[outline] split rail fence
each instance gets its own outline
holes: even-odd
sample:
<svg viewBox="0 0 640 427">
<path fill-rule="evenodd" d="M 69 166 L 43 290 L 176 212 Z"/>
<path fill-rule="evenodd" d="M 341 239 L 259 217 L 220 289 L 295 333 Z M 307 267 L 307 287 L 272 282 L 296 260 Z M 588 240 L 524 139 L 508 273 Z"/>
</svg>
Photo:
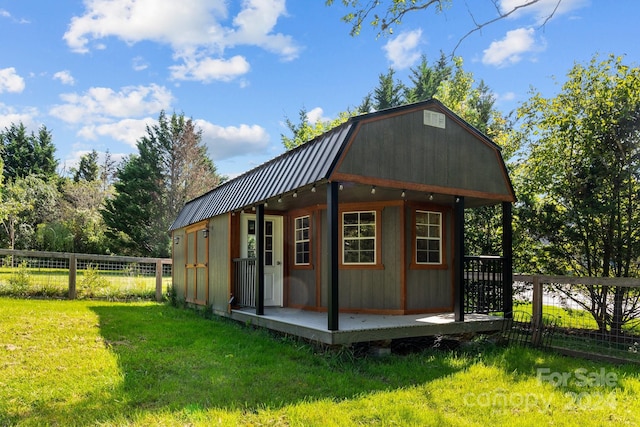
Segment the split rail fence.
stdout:
<svg viewBox="0 0 640 427">
<path fill-rule="evenodd" d="M 19 295 L 25 296 L 64 297 L 71 299 L 87 297 L 125 299 L 133 297 L 153 298 L 157 301 L 163 301 L 163 288 L 171 283 L 172 260 L 168 258 L 153 258 L 53 252 L 0 249 L 0 255 L 2 262 L 0 266 L 0 294 Z"/>
</svg>

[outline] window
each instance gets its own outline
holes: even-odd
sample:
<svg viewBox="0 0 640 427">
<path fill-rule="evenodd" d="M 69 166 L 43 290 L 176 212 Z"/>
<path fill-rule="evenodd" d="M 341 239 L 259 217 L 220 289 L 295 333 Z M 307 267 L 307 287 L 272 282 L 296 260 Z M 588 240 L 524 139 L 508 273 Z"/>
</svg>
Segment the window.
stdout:
<svg viewBox="0 0 640 427">
<path fill-rule="evenodd" d="M 365 211 L 363 212 L 344 212 L 342 224 L 343 226 L 343 264 L 376 264 L 376 211 Z"/>
<path fill-rule="evenodd" d="M 415 214 L 415 258 L 416 264 L 430 264 L 437 265 L 442 264 L 442 216 L 441 212 L 423 211 L 418 210 Z"/>
<path fill-rule="evenodd" d="M 306 265 L 310 264 L 310 217 L 309 215 L 295 218 L 295 265 Z"/>
</svg>

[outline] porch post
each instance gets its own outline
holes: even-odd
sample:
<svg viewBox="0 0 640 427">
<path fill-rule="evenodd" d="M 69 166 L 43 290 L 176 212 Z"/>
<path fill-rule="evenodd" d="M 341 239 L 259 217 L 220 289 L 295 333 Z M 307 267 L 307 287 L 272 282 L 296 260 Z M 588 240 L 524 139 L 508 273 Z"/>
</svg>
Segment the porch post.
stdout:
<svg viewBox="0 0 640 427">
<path fill-rule="evenodd" d="M 454 260 L 453 264 L 454 272 L 454 311 L 455 321 L 464 321 L 464 256 L 465 252 L 464 243 L 464 197 L 458 195 L 455 199 L 454 208 Z"/>
<path fill-rule="evenodd" d="M 513 257 L 512 242 L 513 238 L 512 225 L 512 206 L 511 202 L 503 202 L 502 207 L 503 235 L 502 233 L 503 269 L 502 275 L 503 281 L 503 308 L 504 318 L 512 318 L 513 314 Z"/>
<path fill-rule="evenodd" d="M 328 330 L 339 330 L 339 276 L 338 272 L 339 259 L 338 250 L 339 246 L 338 205 L 338 200 L 339 184 L 336 182 L 329 182 L 327 186 L 327 214 L 328 268 L 328 297 Z"/>
<path fill-rule="evenodd" d="M 256 289 L 255 293 L 256 299 L 256 315 L 264 315 L 264 270 L 265 272 L 264 263 L 264 204 L 259 204 L 256 208 L 256 228 L 255 232 L 256 238 L 256 278 L 255 283 Z"/>
</svg>

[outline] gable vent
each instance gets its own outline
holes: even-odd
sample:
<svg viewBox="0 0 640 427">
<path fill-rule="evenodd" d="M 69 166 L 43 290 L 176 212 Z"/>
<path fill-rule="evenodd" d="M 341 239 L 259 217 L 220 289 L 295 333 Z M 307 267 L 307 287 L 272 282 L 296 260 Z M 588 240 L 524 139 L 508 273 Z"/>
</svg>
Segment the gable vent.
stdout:
<svg viewBox="0 0 640 427">
<path fill-rule="evenodd" d="M 446 125 L 446 118 L 444 114 L 428 110 L 424 110 L 424 125 L 429 126 L 445 129 Z"/>
</svg>

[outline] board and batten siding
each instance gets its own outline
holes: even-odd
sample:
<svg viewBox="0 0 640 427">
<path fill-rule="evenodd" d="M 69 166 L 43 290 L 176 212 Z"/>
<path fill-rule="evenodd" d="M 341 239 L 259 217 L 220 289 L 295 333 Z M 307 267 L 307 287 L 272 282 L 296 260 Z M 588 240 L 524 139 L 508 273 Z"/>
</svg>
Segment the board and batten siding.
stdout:
<svg viewBox="0 0 640 427">
<path fill-rule="evenodd" d="M 173 236 L 172 247 L 172 285 L 178 299 L 181 300 L 186 300 L 185 289 L 185 267 L 186 261 L 184 249 L 182 245 L 184 245 L 186 240 L 185 227 L 177 230 L 173 231 L 172 238 Z"/>
<path fill-rule="evenodd" d="M 378 241 L 381 245 L 382 269 L 370 268 L 366 266 L 359 268 L 339 269 L 339 293 L 340 308 L 348 311 L 367 310 L 394 311 L 401 310 L 401 270 L 402 266 L 401 229 L 401 208 L 397 206 L 385 206 L 381 212 L 381 231 L 382 235 Z M 328 251 L 322 250 L 321 255 L 322 280 L 321 301 L 323 307 L 327 307 L 328 289 Z M 326 233 L 322 233 L 322 247 L 327 247 L 327 238 Z M 352 210 L 359 211 L 374 210 L 364 205 Z M 326 209 L 322 214 L 322 224 L 326 227 Z"/>
<path fill-rule="evenodd" d="M 447 115 L 445 128 L 425 125 L 424 120 L 425 111 L 421 109 L 416 111 L 379 120 L 363 121 L 360 125 L 339 166 L 338 172 L 344 175 L 370 177 L 383 180 L 430 185 L 436 187 L 466 190 L 486 194 L 498 194 L 507 199 L 511 199 L 511 189 L 505 176 L 499 149 L 472 132 L 461 123 Z"/>
<path fill-rule="evenodd" d="M 417 209 L 424 210 L 431 210 L 427 207 L 408 206 L 406 210 L 406 245 L 405 249 L 407 254 L 406 293 L 406 311 L 428 311 L 443 312 L 453 310 L 452 294 L 453 290 L 453 277 L 452 272 L 454 248 L 453 239 L 453 213 L 451 209 L 442 210 L 443 220 L 443 231 L 446 268 L 420 269 L 410 268 L 412 260 L 415 255 L 415 241 L 413 237 L 413 211 Z"/>
<path fill-rule="evenodd" d="M 214 311 L 222 313 L 226 313 L 228 309 L 229 297 L 230 270 L 231 266 L 231 255 L 229 251 L 230 225 L 229 214 L 225 214 L 214 217 L 209 220 L 209 291 L 209 304 Z"/>
</svg>

